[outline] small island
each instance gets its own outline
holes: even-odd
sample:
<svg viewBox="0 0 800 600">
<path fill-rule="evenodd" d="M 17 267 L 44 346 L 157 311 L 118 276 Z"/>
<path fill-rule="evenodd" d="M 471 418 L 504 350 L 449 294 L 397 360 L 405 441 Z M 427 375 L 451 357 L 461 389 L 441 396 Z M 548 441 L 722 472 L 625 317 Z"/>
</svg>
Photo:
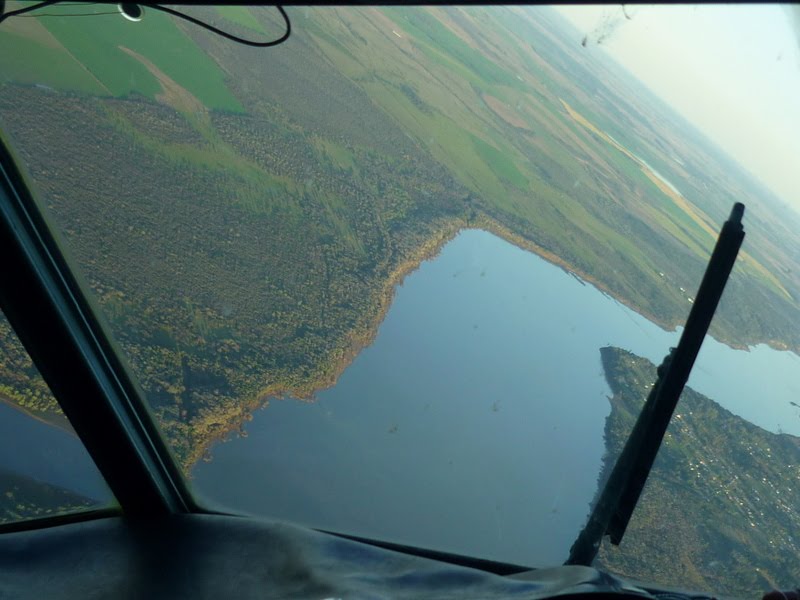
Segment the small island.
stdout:
<svg viewBox="0 0 800 600">
<path fill-rule="evenodd" d="M 796 509 L 797 490 L 800 479 L 800 437 L 766 431 L 737 416 L 710 399 L 687 387 L 682 395 L 645 488 L 620 547 L 613 547 L 606 539 L 598 556 L 598 566 L 629 578 L 700 590 L 712 590 L 725 595 L 749 597 L 756 591 L 797 585 L 797 551 L 800 516 Z M 600 349 L 603 367 L 611 392 L 611 412 L 605 423 L 606 452 L 598 489 L 605 483 L 656 377 L 656 365 L 620 348 L 607 347 Z"/>
</svg>

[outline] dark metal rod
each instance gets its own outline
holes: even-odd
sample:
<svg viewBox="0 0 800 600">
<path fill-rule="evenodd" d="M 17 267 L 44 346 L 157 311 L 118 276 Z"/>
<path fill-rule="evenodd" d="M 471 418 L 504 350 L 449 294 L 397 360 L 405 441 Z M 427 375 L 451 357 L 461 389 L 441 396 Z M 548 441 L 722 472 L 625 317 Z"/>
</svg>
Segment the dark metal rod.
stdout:
<svg viewBox="0 0 800 600">
<path fill-rule="evenodd" d="M 624 534 L 652 466 L 677 403 L 686 383 L 721 297 L 745 235 L 742 225 L 744 204 L 736 203 L 722 228 L 678 345 L 666 358 L 658 370 L 659 376 L 649 395 L 633 429 L 598 499 L 586 525 L 572 546 L 566 565 L 590 565 L 596 556 L 603 536 L 609 534 L 612 544 L 619 544 Z"/>
</svg>

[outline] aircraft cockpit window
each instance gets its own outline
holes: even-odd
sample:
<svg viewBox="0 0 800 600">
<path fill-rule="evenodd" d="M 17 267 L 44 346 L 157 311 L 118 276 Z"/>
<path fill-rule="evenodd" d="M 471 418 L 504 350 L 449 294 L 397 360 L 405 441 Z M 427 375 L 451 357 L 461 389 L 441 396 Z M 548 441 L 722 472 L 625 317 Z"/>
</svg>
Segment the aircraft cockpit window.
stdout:
<svg viewBox="0 0 800 600">
<path fill-rule="evenodd" d="M 281 41 L 270 48 L 252 47 L 155 8 L 61 2 L 0 21 L 0 129 L 28 179 L 35 202 L 55 231 L 123 362 L 199 506 L 299 523 L 309 527 L 519 565 L 552 566 L 566 561 L 656 380 L 656 365 L 677 345 L 722 225 L 735 203 L 745 203 L 744 240 L 702 348 L 621 543 L 599 545 L 596 565 L 631 578 L 731 595 L 752 595 L 771 586 L 796 587 L 800 472 L 800 209 L 796 157 L 800 155 L 800 53 L 795 6 L 480 6 L 286 7 L 285 15 L 271 6 L 179 6 L 181 11 L 240 40 Z M 4 350 L 0 367 L 1 427 L 21 432 L 13 419 L 69 442 L 54 402 L 33 374 L 13 383 L 25 355 Z M 16 461 L 51 452 L 33 436 L 0 438 Z M 65 486 L 84 501 L 109 502 L 98 488 L 69 488 L 61 477 L 37 494 Z M 15 510 L 28 505 L 14 493 L 2 500 Z M 6 1 L 6 12 L 27 5 Z"/>
<path fill-rule="evenodd" d="M 113 497 L 97 468 L 71 427 L 69 422 L 4 315 L 0 311 L 0 525 L 110 508 L 115 504 Z"/>
</svg>

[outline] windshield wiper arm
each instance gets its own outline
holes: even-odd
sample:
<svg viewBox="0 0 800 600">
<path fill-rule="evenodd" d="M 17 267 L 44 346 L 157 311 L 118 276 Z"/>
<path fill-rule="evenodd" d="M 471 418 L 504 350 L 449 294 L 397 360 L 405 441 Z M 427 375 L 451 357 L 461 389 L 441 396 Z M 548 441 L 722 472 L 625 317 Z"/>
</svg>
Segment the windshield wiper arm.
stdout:
<svg viewBox="0 0 800 600">
<path fill-rule="evenodd" d="M 596 556 L 603 536 L 608 534 L 613 545 L 619 545 L 641 493 L 677 403 L 687 381 L 732 269 L 745 235 L 742 224 L 744 205 L 735 202 L 728 221 L 724 223 L 677 347 L 672 349 L 658 369 L 658 378 L 649 395 L 633 429 L 597 501 L 586 525 L 571 548 L 567 565 L 590 565 Z"/>
</svg>

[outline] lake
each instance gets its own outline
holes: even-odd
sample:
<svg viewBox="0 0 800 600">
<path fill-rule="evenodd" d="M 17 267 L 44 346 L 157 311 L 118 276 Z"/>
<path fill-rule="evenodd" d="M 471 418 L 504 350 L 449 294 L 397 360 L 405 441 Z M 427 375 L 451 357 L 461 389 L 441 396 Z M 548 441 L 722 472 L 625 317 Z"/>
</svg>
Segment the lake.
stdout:
<svg viewBox="0 0 800 600">
<path fill-rule="evenodd" d="M 403 282 L 373 344 L 361 352 L 332 388 L 319 393 L 314 402 L 274 399 L 245 426 L 246 434 L 213 446 L 211 462 L 196 465 L 192 482 L 199 494 L 218 506 L 358 535 L 528 565 L 561 563 L 585 519 L 595 490 L 604 449 L 603 426 L 610 409 L 599 351 L 602 346 L 616 345 L 659 363 L 680 333 L 667 332 L 571 274 L 488 233 L 465 230 Z M 737 414 L 769 430 L 800 434 L 800 413 L 790 403 L 800 396 L 800 356 L 760 346 L 740 352 L 707 338 L 689 384 Z"/>
<path fill-rule="evenodd" d="M 33 418 L 0 400 L 0 468 L 33 478 L 42 482 L 70 490 L 103 504 L 108 504 L 112 499 L 107 485 L 81 442 L 75 434 Z"/>
</svg>

